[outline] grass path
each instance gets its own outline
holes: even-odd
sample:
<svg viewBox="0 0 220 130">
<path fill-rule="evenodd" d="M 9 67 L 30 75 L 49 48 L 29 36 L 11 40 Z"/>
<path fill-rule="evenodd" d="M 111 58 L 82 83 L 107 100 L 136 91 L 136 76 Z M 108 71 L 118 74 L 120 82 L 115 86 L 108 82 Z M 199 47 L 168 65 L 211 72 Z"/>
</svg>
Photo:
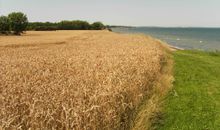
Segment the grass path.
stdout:
<svg viewBox="0 0 220 130">
<path fill-rule="evenodd" d="M 175 80 L 173 89 L 168 95 L 165 100 L 164 105 L 162 117 L 156 125 L 156 129 L 161 130 L 220 130 L 220 53 L 212 53 L 196 51 L 178 51 L 174 53 L 174 59 L 175 63 L 174 68 L 174 74 Z"/>
</svg>

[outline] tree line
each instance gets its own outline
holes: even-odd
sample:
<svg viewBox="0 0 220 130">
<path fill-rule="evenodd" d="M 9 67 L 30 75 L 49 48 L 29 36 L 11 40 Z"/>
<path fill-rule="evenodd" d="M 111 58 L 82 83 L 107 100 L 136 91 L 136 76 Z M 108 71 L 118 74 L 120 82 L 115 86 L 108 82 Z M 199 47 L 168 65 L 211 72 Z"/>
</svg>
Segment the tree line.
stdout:
<svg viewBox="0 0 220 130">
<path fill-rule="evenodd" d="M 55 23 L 51 22 L 30 22 L 28 25 L 27 30 L 43 31 L 58 30 L 100 30 L 105 29 L 105 25 L 103 23 L 99 22 L 95 22 L 91 24 L 86 21 L 77 20 L 69 21 L 65 20 L 60 22 Z"/>
<path fill-rule="evenodd" d="M 28 22 L 28 18 L 27 17 L 24 13 L 20 12 L 14 12 L 12 13 L 11 13 L 7 16 L 0 16 L 0 34 L 14 34 L 19 35 L 25 31 L 27 30 L 42 31 L 61 30 L 101 30 L 106 28 L 104 24 L 101 22 L 95 22 L 91 24 L 86 21 L 76 20 L 70 21 L 66 20 L 59 22 Z"/>
</svg>

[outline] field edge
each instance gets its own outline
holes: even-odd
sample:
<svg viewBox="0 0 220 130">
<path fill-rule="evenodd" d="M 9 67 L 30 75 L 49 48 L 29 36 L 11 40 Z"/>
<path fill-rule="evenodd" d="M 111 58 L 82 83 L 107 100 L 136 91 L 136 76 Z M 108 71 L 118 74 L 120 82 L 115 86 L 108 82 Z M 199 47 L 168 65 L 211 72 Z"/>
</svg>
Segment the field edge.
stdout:
<svg viewBox="0 0 220 130">
<path fill-rule="evenodd" d="M 134 119 L 132 123 L 131 130 L 143 130 L 154 129 L 155 124 L 158 120 L 160 117 L 162 101 L 164 97 L 169 91 L 172 87 L 172 82 L 174 81 L 173 74 L 173 57 L 172 53 L 173 50 L 167 46 L 167 44 L 161 41 L 157 40 L 157 41 L 160 46 L 164 51 L 164 56 L 161 60 L 161 70 L 160 74 L 156 77 L 158 77 L 152 85 L 152 89 L 150 90 L 137 109 L 134 115 Z"/>
</svg>

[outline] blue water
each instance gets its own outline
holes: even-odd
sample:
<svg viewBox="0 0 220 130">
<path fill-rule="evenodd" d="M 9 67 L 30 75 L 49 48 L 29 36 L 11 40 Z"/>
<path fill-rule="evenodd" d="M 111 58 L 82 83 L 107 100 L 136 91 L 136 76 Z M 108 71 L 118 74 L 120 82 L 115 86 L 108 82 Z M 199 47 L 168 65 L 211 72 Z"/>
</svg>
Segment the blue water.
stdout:
<svg viewBox="0 0 220 130">
<path fill-rule="evenodd" d="M 135 27 L 133 28 L 113 28 L 111 29 L 115 32 L 124 33 L 140 33 L 149 35 L 159 39 L 166 42 L 171 45 L 174 46 L 185 49 L 194 49 L 211 51 L 216 50 L 220 50 L 220 28 L 169 28 L 149 27 Z"/>
</svg>

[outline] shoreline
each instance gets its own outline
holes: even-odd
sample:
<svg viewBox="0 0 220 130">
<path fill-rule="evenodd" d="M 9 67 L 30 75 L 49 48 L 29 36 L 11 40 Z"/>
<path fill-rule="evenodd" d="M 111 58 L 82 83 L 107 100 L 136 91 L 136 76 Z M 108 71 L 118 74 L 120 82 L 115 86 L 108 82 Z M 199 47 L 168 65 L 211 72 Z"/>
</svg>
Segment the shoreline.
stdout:
<svg viewBox="0 0 220 130">
<path fill-rule="evenodd" d="M 167 48 L 169 48 L 173 51 L 182 50 L 186 50 L 186 49 L 179 47 L 171 45 L 170 44 L 166 42 L 161 40 L 161 39 L 156 38 L 153 36 L 142 33 L 137 33 L 134 35 L 143 35 L 148 37 L 152 37 L 150 38 L 157 40 L 163 44 L 165 44 L 165 45 L 169 47 Z M 117 34 L 131 34 L 129 33 L 123 33 L 121 32 L 109 31 Z"/>
<path fill-rule="evenodd" d="M 169 47 L 171 50 L 177 50 L 175 51 L 180 50 L 184 50 L 186 49 L 182 48 L 170 45 L 167 43 L 166 43 Z"/>
</svg>

